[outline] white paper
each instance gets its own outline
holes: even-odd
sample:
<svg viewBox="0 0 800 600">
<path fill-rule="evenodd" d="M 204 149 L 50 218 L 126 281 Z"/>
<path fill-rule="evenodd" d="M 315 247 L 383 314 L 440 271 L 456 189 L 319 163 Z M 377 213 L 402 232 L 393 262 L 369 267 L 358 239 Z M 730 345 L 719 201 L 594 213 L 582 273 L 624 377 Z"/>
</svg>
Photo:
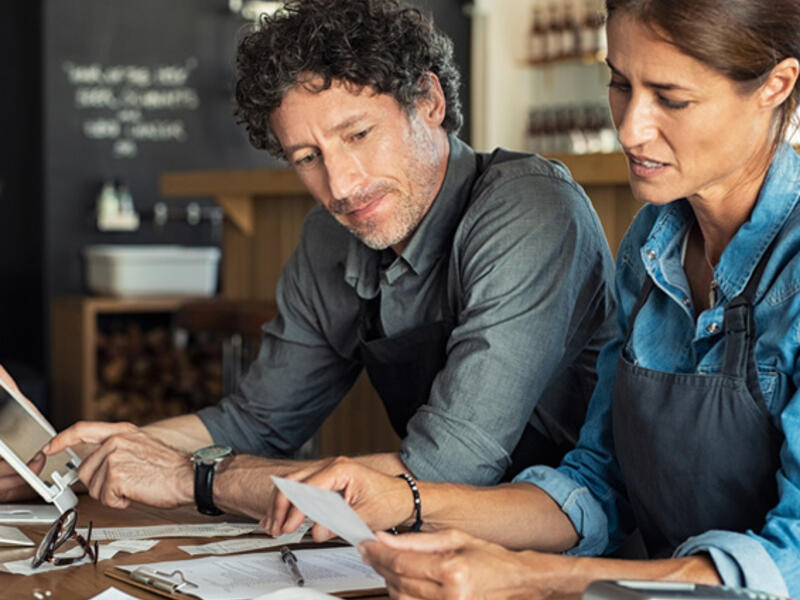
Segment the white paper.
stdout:
<svg viewBox="0 0 800 600">
<path fill-rule="evenodd" d="M 121 591 L 113 587 L 109 587 L 109 588 L 97 595 L 88 600 L 138 600 L 137 598 Z"/>
<path fill-rule="evenodd" d="M 148 551 L 158 544 L 160 540 L 117 540 L 105 545 L 105 547 L 129 553 L 136 553 Z"/>
<path fill-rule="evenodd" d="M 125 565 L 118 567 L 130 572 L 140 567 L 150 573 L 169 573 L 180 570 L 185 580 L 197 586 L 183 588 L 183 592 L 198 596 L 204 600 L 245 600 L 294 585 L 293 578 L 277 551 L 219 557 L 212 557 L 136 565 Z M 380 588 L 385 587 L 385 582 L 372 568 L 363 563 L 356 549 L 348 547 L 295 550 L 298 566 L 305 580 L 305 587 L 324 592 Z"/>
<path fill-rule="evenodd" d="M 253 533 L 258 534 L 266 533 L 255 523 L 232 523 L 223 522 L 219 523 L 184 524 L 131 527 L 105 528 L 92 528 L 92 540 L 102 541 L 107 540 L 130 539 L 168 538 L 177 537 L 230 537 Z M 85 537 L 87 533 L 87 528 L 79 528 L 78 532 Z"/>
<path fill-rule="evenodd" d="M 239 539 L 233 539 L 199 545 L 186 545 L 178 546 L 179 549 L 193 556 L 208 554 L 221 555 L 244 552 L 289 544 L 295 544 L 300 542 L 310 527 L 311 523 L 304 523 L 295 532 L 274 538 L 270 537 L 251 537 Z"/>
<path fill-rule="evenodd" d="M 0 546 L 35 546 L 34 542 L 18 528 L 9 526 L 0 526 Z"/>
<path fill-rule="evenodd" d="M 373 533 L 359 516 L 337 492 L 327 490 L 272 475 L 272 479 L 275 484 L 295 506 L 311 519 L 334 533 L 352 545 L 357 546 L 363 541 L 376 539 Z"/>
<path fill-rule="evenodd" d="M 15 574 L 28 575 L 43 573 L 58 570 L 67 569 L 85 564 L 91 564 L 91 559 L 87 556 L 81 560 L 71 564 L 67 565 L 56 566 L 49 562 L 45 562 L 36 568 L 32 568 L 30 557 L 22 560 L 7 562 L 3 565 L 8 571 Z M 98 562 L 112 558 L 117 554 L 119 550 L 106 546 L 100 546 L 99 551 Z M 83 548 L 77 546 L 65 552 L 57 552 L 56 555 L 60 557 L 69 557 L 80 556 L 83 552 Z"/>
<path fill-rule="evenodd" d="M 112 558 L 120 551 L 131 553 L 147 551 L 157 544 L 159 540 L 144 540 L 138 541 L 122 540 L 99 546 L 98 562 Z M 88 556 L 82 560 L 72 564 L 56 566 L 50 562 L 46 562 L 34 569 L 31 565 L 31 558 L 6 563 L 2 565 L 11 572 L 16 574 L 29 575 L 58 570 L 66 569 L 92 562 Z M 57 552 L 55 556 L 64 557 L 80 556 L 83 552 L 83 548 L 78 545 L 65 552 Z"/>
<path fill-rule="evenodd" d="M 264 595 L 254 598 L 254 600 L 341 600 L 335 596 L 304 587 L 289 587 Z"/>
<path fill-rule="evenodd" d="M 61 515 L 55 506 L 48 504 L 35 504 L 31 505 L 15 504 L 0 504 L 0 523 L 7 523 L 22 524 L 29 523 L 33 524 L 38 523 L 52 523 Z"/>
</svg>

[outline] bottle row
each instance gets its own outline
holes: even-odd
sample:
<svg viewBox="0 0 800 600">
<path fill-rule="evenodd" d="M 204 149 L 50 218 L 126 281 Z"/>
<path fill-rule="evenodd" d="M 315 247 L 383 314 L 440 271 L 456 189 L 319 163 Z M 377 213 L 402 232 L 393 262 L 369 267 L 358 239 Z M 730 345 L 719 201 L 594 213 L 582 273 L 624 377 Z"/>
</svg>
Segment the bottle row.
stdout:
<svg viewBox="0 0 800 600">
<path fill-rule="evenodd" d="M 526 145 L 528 151 L 546 155 L 553 154 L 582 154 L 599 152 L 606 153 L 619 150 L 619 144 L 607 105 L 601 104 L 588 104 L 586 105 L 569 105 L 551 106 L 533 109 L 529 112 Z"/>
<path fill-rule="evenodd" d="M 581 58 L 595 60 L 604 60 L 606 49 L 606 41 L 602 0 L 558 0 L 546 4 L 538 3 L 534 6 L 528 42 L 528 61 L 534 63 L 539 63 L 567 58 Z"/>
</svg>

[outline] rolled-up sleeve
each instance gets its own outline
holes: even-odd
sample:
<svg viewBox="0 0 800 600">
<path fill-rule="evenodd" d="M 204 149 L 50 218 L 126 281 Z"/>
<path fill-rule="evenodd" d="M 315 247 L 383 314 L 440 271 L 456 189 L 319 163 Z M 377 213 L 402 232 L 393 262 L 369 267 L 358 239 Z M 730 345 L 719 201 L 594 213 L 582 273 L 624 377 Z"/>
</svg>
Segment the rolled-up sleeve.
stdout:
<svg viewBox="0 0 800 600">
<path fill-rule="evenodd" d="M 527 469 L 515 477 L 513 481 L 530 483 L 542 489 L 555 501 L 570 520 L 579 536 L 579 543 L 565 554 L 589 556 L 602 554 L 608 545 L 609 529 L 606 513 L 587 487 L 578 483 L 567 475 L 555 469 L 544 466 L 535 466 Z"/>
<path fill-rule="evenodd" d="M 688 539 L 676 549 L 674 556 L 678 557 L 706 553 L 710 556 L 724 585 L 738 587 L 746 587 L 785 596 L 789 594 L 784 578 L 773 559 L 761 543 L 749 535 L 727 531 L 712 530 Z"/>
<path fill-rule="evenodd" d="M 572 363 L 594 341 L 598 350 L 612 332 L 613 295 L 610 289 L 614 267 L 597 217 L 581 189 L 566 179 L 530 177 L 510 178 L 478 195 L 464 218 L 451 262 L 458 280 L 453 284 L 462 303 L 457 314 L 457 324 L 448 341 L 446 364 L 433 381 L 428 403 L 411 418 L 401 449 L 401 459 L 420 479 L 457 481 L 478 485 L 496 484 L 510 464 L 510 456 L 548 383 Z M 580 399 L 565 393 L 560 402 L 575 403 L 567 408 L 582 413 L 594 383 L 594 354 L 587 368 L 592 380 Z"/>
</svg>

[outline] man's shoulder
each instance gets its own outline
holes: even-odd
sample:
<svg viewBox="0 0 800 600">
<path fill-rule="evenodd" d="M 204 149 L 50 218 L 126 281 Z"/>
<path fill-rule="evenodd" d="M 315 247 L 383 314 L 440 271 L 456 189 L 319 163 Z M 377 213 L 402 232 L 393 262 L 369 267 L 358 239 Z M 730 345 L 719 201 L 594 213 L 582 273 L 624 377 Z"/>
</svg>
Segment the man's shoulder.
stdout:
<svg viewBox="0 0 800 600">
<path fill-rule="evenodd" d="M 473 186 L 471 204 L 465 216 L 469 220 L 487 212 L 502 211 L 519 218 L 530 215 L 543 220 L 560 215 L 574 218 L 594 220 L 595 216 L 589 200 L 581 186 L 575 182 L 566 166 L 557 161 L 544 158 L 538 155 L 513 152 L 498 148 L 491 154 L 480 155 L 484 164 L 482 172 Z"/>
<path fill-rule="evenodd" d="M 531 154 L 512 151 L 502 148 L 497 148 L 490 154 L 481 154 L 481 159 L 484 163 L 483 172 L 476 183 L 476 191 L 488 188 L 506 185 L 520 179 L 530 179 L 530 184 L 537 180 L 541 184 L 564 185 L 580 189 L 572 177 L 567 167 L 559 161 L 545 158 L 537 154 Z"/>
</svg>

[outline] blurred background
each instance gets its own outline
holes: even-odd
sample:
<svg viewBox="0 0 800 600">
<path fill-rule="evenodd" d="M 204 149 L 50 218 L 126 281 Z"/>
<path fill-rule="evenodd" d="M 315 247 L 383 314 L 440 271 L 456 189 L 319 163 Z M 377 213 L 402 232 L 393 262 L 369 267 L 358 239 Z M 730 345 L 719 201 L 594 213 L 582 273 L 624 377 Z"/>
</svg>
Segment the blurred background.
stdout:
<svg viewBox="0 0 800 600">
<path fill-rule="evenodd" d="M 302 219 L 313 203 L 291 171 L 251 147 L 232 115 L 233 60 L 238 32 L 261 13 L 280 3 L 231 0 L 31 0 L 0 5 L 0 66 L 4 91 L 0 100 L 0 360 L 58 429 L 82 418 L 146 422 L 196 409 L 232 390 L 258 348 L 260 325 L 275 315 L 274 288 L 280 268 L 295 246 Z M 417 0 L 453 40 L 463 78 L 462 99 L 466 122 L 460 136 L 482 152 L 499 146 L 542 153 L 563 160 L 589 192 L 614 249 L 637 207 L 627 191 L 625 161 L 617 152 L 606 104 L 605 40 L 597 0 Z M 306 451 L 312 454 L 390 450 L 398 444 L 367 381 L 363 378 Z"/>
</svg>

